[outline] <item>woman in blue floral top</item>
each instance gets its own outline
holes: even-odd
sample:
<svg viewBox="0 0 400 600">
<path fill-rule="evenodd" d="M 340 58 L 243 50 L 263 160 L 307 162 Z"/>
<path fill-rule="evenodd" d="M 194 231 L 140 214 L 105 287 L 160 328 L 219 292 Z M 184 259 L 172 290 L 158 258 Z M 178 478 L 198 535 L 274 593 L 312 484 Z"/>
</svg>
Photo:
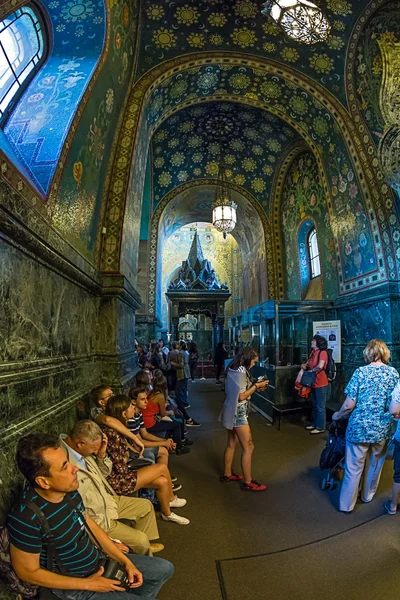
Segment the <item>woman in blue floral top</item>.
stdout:
<svg viewBox="0 0 400 600">
<path fill-rule="evenodd" d="M 354 508 L 359 490 L 362 502 L 370 502 L 373 498 L 377 489 L 386 454 L 388 442 L 391 435 L 392 417 L 388 410 L 393 390 L 399 379 L 399 374 L 395 369 L 386 365 L 390 357 L 390 352 L 385 343 L 377 339 L 372 339 L 367 345 L 363 352 L 364 358 L 367 365 L 356 369 L 345 390 L 346 398 L 340 410 L 332 415 L 335 421 L 350 415 L 346 436 L 346 456 L 345 473 L 340 496 L 340 510 L 344 512 L 351 512 Z M 360 489 L 360 478 L 364 478 Z"/>
</svg>

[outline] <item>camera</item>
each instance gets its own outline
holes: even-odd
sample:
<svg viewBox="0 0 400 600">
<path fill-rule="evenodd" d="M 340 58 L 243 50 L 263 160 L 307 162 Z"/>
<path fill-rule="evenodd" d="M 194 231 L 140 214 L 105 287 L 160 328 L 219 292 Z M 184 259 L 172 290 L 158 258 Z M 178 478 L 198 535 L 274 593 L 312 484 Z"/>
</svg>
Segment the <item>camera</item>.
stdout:
<svg viewBox="0 0 400 600">
<path fill-rule="evenodd" d="M 124 567 L 114 559 L 105 558 L 103 564 L 104 572 L 101 576 L 109 579 L 118 580 L 120 584 L 125 590 L 129 590 L 130 586 L 129 579 Z"/>
</svg>

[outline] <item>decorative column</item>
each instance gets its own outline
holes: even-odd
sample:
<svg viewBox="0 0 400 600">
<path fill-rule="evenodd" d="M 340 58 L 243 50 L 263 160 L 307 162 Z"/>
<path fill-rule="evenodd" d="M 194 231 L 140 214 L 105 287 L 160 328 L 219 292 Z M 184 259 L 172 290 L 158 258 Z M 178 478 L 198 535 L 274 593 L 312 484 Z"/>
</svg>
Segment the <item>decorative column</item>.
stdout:
<svg viewBox="0 0 400 600">
<path fill-rule="evenodd" d="M 219 342 L 224 342 L 224 330 L 225 318 L 223 317 L 218 317 L 219 338 Z"/>
</svg>

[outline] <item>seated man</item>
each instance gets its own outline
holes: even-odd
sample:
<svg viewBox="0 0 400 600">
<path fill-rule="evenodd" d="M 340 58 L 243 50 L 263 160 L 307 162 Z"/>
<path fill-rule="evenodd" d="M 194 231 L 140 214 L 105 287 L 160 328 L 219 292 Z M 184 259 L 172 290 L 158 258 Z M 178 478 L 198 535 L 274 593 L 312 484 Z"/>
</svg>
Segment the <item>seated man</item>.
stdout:
<svg viewBox="0 0 400 600">
<path fill-rule="evenodd" d="M 99 385 L 91 390 L 90 397 L 91 400 L 94 405 L 90 412 L 90 416 L 100 427 L 105 426 L 115 430 L 130 441 L 129 449 L 135 454 L 142 456 L 145 447 L 138 437 L 120 422 L 119 420 L 105 414 L 105 410 L 108 400 L 114 395 L 112 389 L 106 385 Z M 152 461 L 144 458 L 142 467 L 152 462 Z"/>
<path fill-rule="evenodd" d="M 148 500 L 140 498 L 120 496 L 116 495 L 106 479 L 110 475 L 112 468 L 112 463 L 107 454 L 107 437 L 96 423 L 90 420 L 77 421 L 69 436 L 61 435 L 59 441 L 61 447 L 65 452 L 70 463 L 78 468 L 79 491 L 88 515 L 112 537 L 120 540 L 125 544 L 136 554 L 145 554 L 150 555 L 154 552 L 159 552 L 164 548 L 162 544 L 150 544 L 149 540 L 159 539 L 154 509 L 152 503 Z M 119 521 L 122 519 L 136 522 L 135 528 Z"/>
<path fill-rule="evenodd" d="M 162 586 L 173 574 L 173 565 L 164 559 L 140 555 L 124 554 L 118 550 L 103 529 L 84 512 L 84 507 L 78 491 L 78 469 L 68 461 L 55 436 L 43 433 L 26 435 L 18 441 L 16 460 L 19 468 L 29 484 L 24 493 L 23 500 L 32 502 L 43 512 L 53 538 L 53 544 L 59 556 L 59 560 L 53 560 L 53 568 L 49 568 L 47 560 L 48 540 L 37 514 L 29 507 L 17 503 L 8 517 L 7 526 L 10 542 L 10 552 L 12 565 L 19 578 L 29 583 L 51 589 L 55 595 L 64 600 L 99 600 L 106 593 L 118 591 L 120 600 L 128 600 L 134 595 L 150 600 L 154 600 Z M 97 539 L 105 555 L 121 564 L 128 575 L 130 586 L 128 592 L 121 588 L 118 581 L 102 577 L 104 571 L 101 553 L 88 535 L 87 526 Z"/>
</svg>

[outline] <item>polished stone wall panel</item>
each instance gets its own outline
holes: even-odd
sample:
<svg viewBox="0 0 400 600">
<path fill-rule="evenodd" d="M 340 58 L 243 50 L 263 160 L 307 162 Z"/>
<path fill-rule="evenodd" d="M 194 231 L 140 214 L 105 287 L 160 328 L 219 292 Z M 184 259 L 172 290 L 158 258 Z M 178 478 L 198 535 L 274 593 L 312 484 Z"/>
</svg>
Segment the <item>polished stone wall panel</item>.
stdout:
<svg viewBox="0 0 400 600">
<path fill-rule="evenodd" d="M 32 259 L 1 239 L 0 254 L 0 270 L 1 274 L 0 289 L 0 340 L 0 361 L 32 360 L 60 356 L 73 356 L 93 353 L 95 346 L 96 323 L 98 314 L 98 299 L 83 289 L 50 269 L 45 269 L 39 261 Z"/>
</svg>

